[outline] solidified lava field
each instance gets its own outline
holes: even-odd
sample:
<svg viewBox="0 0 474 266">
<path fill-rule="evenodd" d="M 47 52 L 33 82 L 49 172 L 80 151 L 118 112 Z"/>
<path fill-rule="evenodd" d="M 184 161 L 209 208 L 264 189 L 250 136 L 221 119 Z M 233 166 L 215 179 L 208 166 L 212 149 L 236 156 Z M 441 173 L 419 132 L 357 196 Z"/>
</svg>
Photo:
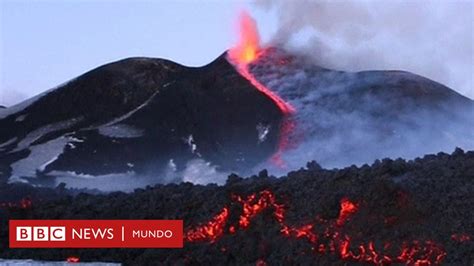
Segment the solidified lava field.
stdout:
<svg viewBox="0 0 474 266">
<path fill-rule="evenodd" d="M 451 154 L 440 153 L 409 161 L 386 159 L 359 167 L 353 166 L 342 169 L 324 170 L 315 162 L 308 163 L 306 167 L 279 178 L 269 176 L 265 170 L 249 178 L 230 175 L 225 186 L 209 185 L 204 186 L 188 183 L 161 185 L 136 190 L 132 193 L 115 192 L 108 194 L 83 193 L 69 191 L 62 186 L 55 189 L 20 189 L 10 185 L 3 185 L 2 191 L 21 190 L 27 200 L 2 203 L 0 231 L 0 258 L 17 259 L 21 258 L 64 261 L 68 258 L 77 258 L 84 262 L 89 261 L 120 262 L 129 265 L 169 264 L 258 265 L 308 264 L 319 265 L 437 265 L 473 265 L 474 258 L 474 152 L 457 149 Z M 8 249 L 7 219 L 183 219 L 185 224 L 185 247 L 180 249 Z"/>
</svg>

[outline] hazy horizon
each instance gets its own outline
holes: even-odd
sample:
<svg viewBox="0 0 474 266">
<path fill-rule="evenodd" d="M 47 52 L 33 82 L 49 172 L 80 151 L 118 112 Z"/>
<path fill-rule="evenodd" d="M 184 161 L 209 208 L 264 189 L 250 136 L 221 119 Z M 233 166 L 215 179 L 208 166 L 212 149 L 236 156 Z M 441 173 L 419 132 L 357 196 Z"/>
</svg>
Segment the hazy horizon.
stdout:
<svg viewBox="0 0 474 266">
<path fill-rule="evenodd" d="M 275 37 L 281 35 L 282 27 L 288 27 L 288 18 L 282 18 L 279 5 L 285 4 L 284 10 L 288 9 L 289 2 L 274 0 L 246 1 L 111 1 L 107 0 L 97 1 L 22 1 L 2 0 L 0 6 L 0 105 L 10 106 L 63 83 L 101 65 L 128 57 L 140 56 L 166 58 L 185 65 L 194 66 L 205 65 L 234 45 L 237 39 L 235 28 L 236 18 L 242 9 L 247 9 L 257 22 L 262 41 L 266 43 L 275 41 Z M 364 67 L 382 69 L 394 66 L 398 69 L 407 70 L 423 75 L 449 86 L 458 92 L 472 99 L 474 95 L 472 87 L 472 77 L 464 77 L 462 81 L 435 76 L 447 66 L 438 66 L 438 71 L 431 72 L 422 68 L 431 63 L 430 59 L 435 54 L 424 54 L 420 60 L 426 62 L 411 68 L 403 62 L 370 62 Z M 292 33 L 300 44 L 308 40 L 307 27 L 300 25 Z M 297 1 L 297 6 L 306 10 L 307 15 L 313 16 L 311 7 L 316 3 L 331 4 L 320 1 Z M 470 67 L 472 71 L 472 49 L 453 49 L 453 53 L 466 53 L 461 55 L 465 62 L 471 58 Z M 359 14 L 361 8 L 366 8 L 363 1 L 349 2 Z M 320 13 L 312 17 L 324 19 L 335 17 L 333 13 Z M 472 20 L 472 11 L 468 10 L 458 16 Z M 323 32 L 328 27 L 319 21 L 315 21 L 320 24 L 316 30 Z M 448 66 L 449 71 L 459 72 L 460 65 Z M 446 53 L 440 55 L 437 59 L 443 61 L 452 54 Z M 350 50 L 333 57 L 345 59 Z M 473 44 L 472 37 L 466 36 L 467 47 Z M 349 19 L 339 24 L 351 23 L 351 16 L 345 16 Z M 426 14 L 429 18 L 434 17 L 437 12 L 432 12 L 433 16 Z M 458 32 L 447 32 L 448 37 Z M 361 16 L 352 16 L 355 21 Z M 358 59 L 354 55 L 350 54 L 351 58 Z M 469 84 L 460 87 L 456 84 Z M 458 3 L 470 3 L 465 0 Z M 404 54 L 408 59 L 411 54 Z M 309 53 L 318 54 L 316 50 Z M 455 6 L 455 1 L 449 5 Z M 469 69 L 462 68 L 468 73 Z M 431 22 L 437 20 L 425 20 Z"/>
</svg>

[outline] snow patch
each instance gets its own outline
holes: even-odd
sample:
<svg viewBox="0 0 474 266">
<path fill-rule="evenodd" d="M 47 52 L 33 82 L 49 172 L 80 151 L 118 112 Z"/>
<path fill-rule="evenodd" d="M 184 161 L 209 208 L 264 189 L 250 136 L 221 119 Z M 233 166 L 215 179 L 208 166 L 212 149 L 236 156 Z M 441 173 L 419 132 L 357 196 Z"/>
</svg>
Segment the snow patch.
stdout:
<svg viewBox="0 0 474 266">
<path fill-rule="evenodd" d="M 116 124 L 114 125 L 104 126 L 98 128 L 100 134 L 104 136 L 115 138 L 135 138 L 143 136 L 143 130 L 135 128 L 135 127 L 129 125 L 123 124 Z"/>
<path fill-rule="evenodd" d="M 24 149 L 29 147 L 30 145 L 43 136 L 49 133 L 69 128 L 79 122 L 84 118 L 81 117 L 79 118 L 75 118 L 44 126 L 35 130 L 31 132 L 23 139 L 17 144 L 17 147 L 11 152 L 16 152 Z"/>
<path fill-rule="evenodd" d="M 65 183 L 70 188 L 79 188 L 98 189 L 105 192 L 118 191 L 124 191 L 129 192 L 136 188 L 144 187 L 153 183 L 158 183 L 149 177 L 137 175 L 134 171 L 129 171 L 122 173 L 114 173 L 102 175 L 93 175 L 78 173 L 71 171 L 53 171 L 47 174 L 56 177 L 56 184 Z"/>
<path fill-rule="evenodd" d="M 268 134 L 270 130 L 270 126 L 268 125 L 264 125 L 260 123 L 256 126 L 256 128 L 258 135 L 258 142 L 261 143 L 265 141 Z"/>
<path fill-rule="evenodd" d="M 15 122 L 21 122 L 25 120 L 25 118 L 29 115 L 26 114 L 25 114 L 18 116 L 15 120 Z"/>
<path fill-rule="evenodd" d="M 52 140 L 42 144 L 36 145 L 31 146 L 29 149 L 31 152 L 28 157 L 15 162 L 11 166 L 12 170 L 12 174 L 8 182 L 15 182 L 24 177 L 35 177 L 38 170 L 39 171 L 43 171 L 50 164 L 55 161 L 58 157 L 63 151 L 65 146 L 68 142 L 68 137 L 59 137 L 59 138 Z"/>
<path fill-rule="evenodd" d="M 0 151 L 3 150 L 5 149 L 3 148 L 13 143 L 17 140 L 17 137 L 14 137 L 14 138 L 7 140 L 7 141 L 0 144 Z"/>
</svg>

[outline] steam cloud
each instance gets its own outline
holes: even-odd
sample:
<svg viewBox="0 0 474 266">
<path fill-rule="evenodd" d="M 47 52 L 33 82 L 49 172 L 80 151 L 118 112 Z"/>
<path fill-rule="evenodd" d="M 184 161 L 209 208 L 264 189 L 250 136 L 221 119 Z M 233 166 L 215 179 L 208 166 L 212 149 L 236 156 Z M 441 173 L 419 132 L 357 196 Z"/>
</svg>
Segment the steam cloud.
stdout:
<svg viewBox="0 0 474 266">
<path fill-rule="evenodd" d="M 451 152 L 457 147 L 470 150 L 474 148 L 474 126 L 472 122 L 473 106 L 470 100 L 452 93 L 456 100 L 437 95 L 437 91 L 449 91 L 444 86 L 419 76 L 399 71 L 369 71 L 357 73 L 324 70 L 301 57 L 288 57 L 287 52 L 277 49 L 270 49 L 255 62 L 251 64 L 250 71 L 261 83 L 270 88 L 298 110 L 290 119 L 294 121 L 296 126 L 288 139 L 293 146 L 283 152 L 282 157 L 287 167 L 282 170 L 268 162 L 258 166 L 254 171 L 265 168 L 276 174 L 282 174 L 289 169 L 296 169 L 314 159 L 324 168 L 343 167 L 353 164 L 360 165 L 374 162 L 374 160 L 388 157 L 393 159 L 400 158 L 410 159 L 432 153 Z M 420 93 L 420 88 L 426 88 L 434 93 Z"/>
<path fill-rule="evenodd" d="M 299 52 L 311 56 L 318 65 L 330 68 L 349 71 L 372 70 L 389 70 L 398 69 L 413 72 L 444 84 L 471 98 L 474 98 L 473 81 L 474 66 L 473 37 L 474 2 L 469 1 L 315 1 L 256 0 L 256 5 L 270 11 L 276 11 L 278 18 L 278 29 L 271 43 L 284 47 L 293 53 Z"/>
</svg>

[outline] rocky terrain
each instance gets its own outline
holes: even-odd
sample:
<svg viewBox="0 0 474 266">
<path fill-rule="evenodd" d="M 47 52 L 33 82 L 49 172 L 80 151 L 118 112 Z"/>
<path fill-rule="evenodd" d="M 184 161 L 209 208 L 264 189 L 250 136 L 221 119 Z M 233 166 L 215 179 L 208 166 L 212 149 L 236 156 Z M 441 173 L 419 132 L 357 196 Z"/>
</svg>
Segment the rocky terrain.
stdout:
<svg viewBox="0 0 474 266">
<path fill-rule="evenodd" d="M 15 191 L 15 197 L 27 197 L 31 204 L 22 204 L 19 198 L 11 198 L 10 204 L 3 204 L 0 228 L 0 258 L 17 259 L 21 258 L 63 261 L 72 256 L 88 261 L 120 262 L 129 265 L 158 263 L 166 265 L 193 264 L 272 265 L 287 264 L 346 265 L 400 265 L 472 265 L 474 261 L 474 213 L 472 209 L 474 202 L 474 152 L 457 149 L 451 154 L 439 153 L 408 161 L 384 159 L 375 161 L 372 165 L 354 166 L 338 169 L 323 169 L 314 161 L 298 171 L 293 171 L 280 178 L 269 176 L 265 170 L 246 179 L 231 174 L 223 187 L 211 184 L 205 186 L 188 183 L 159 185 L 138 189 L 131 193 L 118 192 L 107 194 L 76 191 L 70 191 L 62 186 L 54 189 L 26 189 L 13 184 L 3 186 L 1 191 Z M 185 224 L 185 248 L 178 249 L 8 249 L 7 219 L 183 219 Z"/>
<path fill-rule="evenodd" d="M 282 117 L 277 107 L 236 72 L 231 64 L 227 62 L 224 54 L 208 65 L 198 68 L 186 67 L 164 59 L 142 58 L 131 58 L 107 64 L 82 75 L 58 87 L 19 104 L 0 111 L 0 128 L 5 129 L 0 131 L 0 182 L 18 181 L 52 187 L 60 182 L 74 181 L 100 176 L 110 189 L 110 183 L 120 184 L 119 178 L 129 181 L 136 176 L 142 177 L 136 186 L 159 182 L 164 183 L 174 181 L 175 176 L 165 174 L 182 171 L 190 160 L 205 160 L 225 171 L 249 169 L 274 152 L 279 134 L 278 130 Z M 162 180 L 147 180 L 150 174 L 155 176 L 159 172 Z M 273 129 L 265 131 L 264 137 L 260 135 L 259 127 Z M 127 181 L 127 187 L 114 188 L 119 190 L 134 189 Z M 91 187 L 101 187 L 97 180 Z"/>
<path fill-rule="evenodd" d="M 96 189 L 107 191 L 128 191 L 151 184 L 187 181 L 200 184 L 215 183 L 223 184 L 227 175 L 232 172 L 247 176 L 265 168 L 271 173 L 283 175 L 287 169 L 296 169 L 310 160 L 316 160 L 324 167 L 342 167 L 353 164 L 361 165 L 380 158 L 413 158 L 429 153 L 448 152 L 457 147 L 474 149 L 473 101 L 448 87 L 415 74 L 401 71 L 373 71 L 349 72 L 327 69 L 280 49 L 271 47 L 262 49 L 253 61 L 245 65 L 231 60 L 226 52 L 209 64 L 201 67 L 187 67 L 165 59 L 147 58 L 130 58 L 103 65 L 59 86 L 14 106 L 0 109 L 0 182 L 19 182 L 48 187 L 53 187 L 63 182 L 70 187 Z"/>
</svg>

